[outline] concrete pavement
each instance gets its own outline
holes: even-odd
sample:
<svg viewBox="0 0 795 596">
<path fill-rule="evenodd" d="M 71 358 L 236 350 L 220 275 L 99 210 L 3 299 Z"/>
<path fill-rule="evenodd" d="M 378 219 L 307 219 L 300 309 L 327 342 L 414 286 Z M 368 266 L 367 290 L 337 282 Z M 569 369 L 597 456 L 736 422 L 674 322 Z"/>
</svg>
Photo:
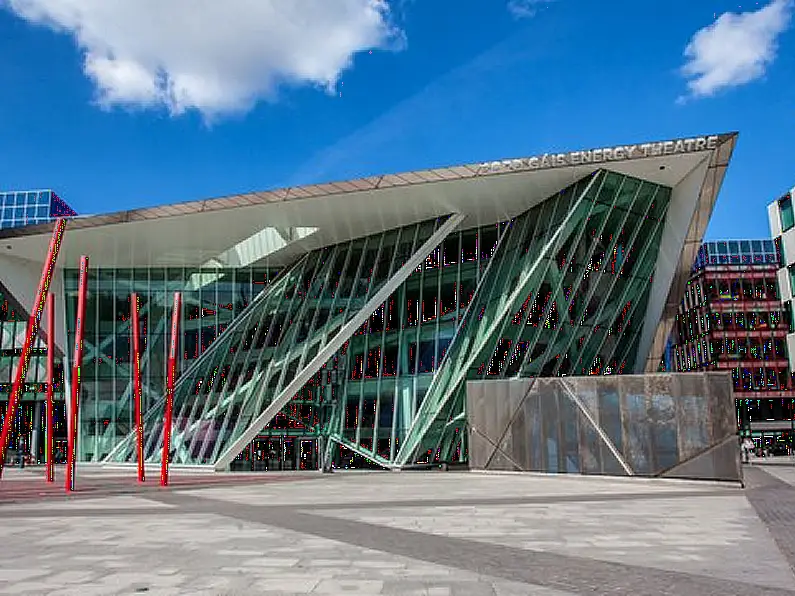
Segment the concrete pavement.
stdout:
<svg viewBox="0 0 795 596">
<path fill-rule="evenodd" d="M 187 483 L 172 490 L 131 491 L 125 495 L 93 493 L 67 501 L 21 502 L 0 506 L 0 594 L 261 594 L 524 595 L 615 594 L 736 595 L 795 594 L 795 555 L 786 536 L 795 534 L 789 499 L 795 498 L 795 477 L 781 478 L 792 468 L 751 469 L 746 491 L 733 486 L 682 481 L 452 472 L 354 473 L 282 475 L 265 483 L 250 481 L 191 489 Z"/>
</svg>

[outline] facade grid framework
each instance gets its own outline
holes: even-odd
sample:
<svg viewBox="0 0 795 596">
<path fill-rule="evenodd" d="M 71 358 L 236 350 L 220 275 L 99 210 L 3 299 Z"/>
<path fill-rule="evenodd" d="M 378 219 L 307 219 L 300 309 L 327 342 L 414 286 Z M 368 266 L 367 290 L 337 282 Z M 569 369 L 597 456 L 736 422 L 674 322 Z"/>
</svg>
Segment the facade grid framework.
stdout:
<svg viewBox="0 0 795 596">
<path fill-rule="evenodd" d="M 0 230 L 50 222 L 59 217 L 72 217 L 78 214 L 51 190 L 34 191 L 0 192 Z"/>
<path fill-rule="evenodd" d="M 735 396 L 738 400 L 738 427 L 761 443 L 768 443 L 781 437 L 788 441 L 795 395 L 789 363 L 786 338 L 790 324 L 790 316 L 781 306 L 777 276 L 779 256 L 771 239 L 706 242 L 700 251 L 679 310 L 674 331 L 673 369 L 679 372 L 721 370 L 731 370 Z"/>
</svg>

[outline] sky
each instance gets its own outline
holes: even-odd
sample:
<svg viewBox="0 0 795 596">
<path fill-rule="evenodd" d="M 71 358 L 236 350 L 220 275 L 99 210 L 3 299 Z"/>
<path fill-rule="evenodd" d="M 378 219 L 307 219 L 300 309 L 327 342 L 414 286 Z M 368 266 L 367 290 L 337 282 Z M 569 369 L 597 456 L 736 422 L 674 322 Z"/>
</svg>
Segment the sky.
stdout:
<svg viewBox="0 0 795 596">
<path fill-rule="evenodd" d="M 766 205 L 795 186 L 795 0 L 744 3 L 679 0 L 633 2 L 574 0 L 85 0 L 0 0 L 0 190 L 52 188 L 81 214 L 101 213 L 310 183 L 555 152 L 736 131 L 741 133 L 706 238 L 769 238 Z"/>
</svg>

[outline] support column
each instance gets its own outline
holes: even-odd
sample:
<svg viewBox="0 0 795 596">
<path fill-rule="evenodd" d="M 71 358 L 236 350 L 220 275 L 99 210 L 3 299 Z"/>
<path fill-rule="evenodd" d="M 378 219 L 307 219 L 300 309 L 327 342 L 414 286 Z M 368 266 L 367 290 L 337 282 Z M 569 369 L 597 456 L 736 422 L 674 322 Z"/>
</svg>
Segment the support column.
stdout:
<svg viewBox="0 0 795 596">
<path fill-rule="evenodd" d="M 55 319 L 55 295 L 52 293 L 48 293 L 48 303 L 47 320 L 48 324 L 47 331 L 47 383 L 46 406 L 46 422 L 45 427 L 46 431 L 45 452 L 46 476 L 47 482 L 54 482 L 55 477 L 54 472 L 54 452 L 53 448 L 54 432 L 53 427 L 54 415 L 53 411 L 54 407 L 54 363 L 55 327 L 54 323 Z"/>
<path fill-rule="evenodd" d="M 161 486 L 167 486 L 169 481 L 168 466 L 171 455 L 170 450 L 170 440 L 172 429 L 173 399 L 175 380 L 177 351 L 179 343 L 179 326 L 181 306 L 181 292 L 175 292 L 173 303 L 170 345 L 168 359 L 168 371 L 163 433 L 163 445 L 161 457 Z"/>
<path fill-rule="evenodd" d="M 80 262 L 78 293 L 77 315 L 75 324 L 74 357 L 73 364 L 68 425 L 67 464 L 65 479 L 65 492 L 73 492 L 75 488 L 77 451 L 79 432 L 78 426 L 79 418 L 79 393 L 83 348 L 83 342 L 85 323 L 85 314 L 87 295 L 88 273 L 89 260 L 87 256 L 82 256 Z"/>
</svg>

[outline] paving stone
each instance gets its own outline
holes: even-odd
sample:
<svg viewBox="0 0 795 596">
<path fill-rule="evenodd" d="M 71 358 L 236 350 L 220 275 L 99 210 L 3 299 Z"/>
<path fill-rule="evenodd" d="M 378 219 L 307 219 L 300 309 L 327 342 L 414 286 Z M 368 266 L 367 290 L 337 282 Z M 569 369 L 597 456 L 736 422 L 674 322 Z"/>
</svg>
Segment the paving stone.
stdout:
<svg viewBox="0 0 795 596">
<path fill-rule="evenodd" d="M 375 580 L 353 580 L 343 579 L 341 580 L 325 580 L 320 582 L 314 590 L 315 593 L 322 594 L 380 594 L 383 587 L 383 582 Z"/>
<path fill-rule="evenodd" d="M 82 570 L 67 570 L 49 576 L 47 581 L 53 585 L 70 584 L 80 584 L 89 583 L 92 578 L 96 577 L 96 573 L 94 572 Z"/>
<path fill-rule="evenodd" d="M 0 568 L 0 583 L 11 582 L 18 582 L 46 574 L 46 571 L 36 568 L 23 568 L 10 565 L 7 566 L 3 565 Z"/>
<path fill-rule="evenodd" d="M 319 582 L 317 579 L 310 577 L 296 577 L 292 578 L 279 578 L 257 581 L 255 587 L 266 592 L 304 594 L 310 593 L 315 589 Z"/>
<path fill-rule="evenodd" d="M 53 587 L 51 584 L 38 581 L 36 582 L 22 581 L 17 583 L 4 585 L 0 584 L 0 593 L 8 595 L 23 594 L 47 594 Z"/>
</svg>

